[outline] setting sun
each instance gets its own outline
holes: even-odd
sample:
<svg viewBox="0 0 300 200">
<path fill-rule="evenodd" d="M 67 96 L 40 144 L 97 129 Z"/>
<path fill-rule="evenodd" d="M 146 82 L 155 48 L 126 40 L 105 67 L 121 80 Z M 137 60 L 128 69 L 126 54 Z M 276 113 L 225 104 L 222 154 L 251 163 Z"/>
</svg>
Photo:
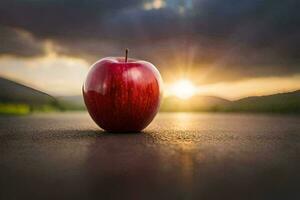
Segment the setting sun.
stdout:
<svg viewBox="0 0 300 200">
<path fill-rule="evenodd" d="M 192 82 L 188 80 L 180 80 L 172 85 L 170 89 L 170 93 L 173 95 L 177 96 L 179 98 L 183 99 L 187 99 L 191 97 L 196 94 L 196 89 Z"/>
</svg>

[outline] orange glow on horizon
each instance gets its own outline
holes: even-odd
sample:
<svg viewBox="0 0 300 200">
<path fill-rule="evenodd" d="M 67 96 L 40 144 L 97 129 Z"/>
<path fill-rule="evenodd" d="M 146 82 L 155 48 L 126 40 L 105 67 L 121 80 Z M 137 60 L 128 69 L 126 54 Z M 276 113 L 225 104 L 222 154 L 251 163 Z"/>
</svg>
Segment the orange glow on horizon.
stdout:
<svg viewBox="0 0 300 200">
<path fill-rule="evenodd" d="M 170 86 L 167 91 L 169 95 L 173 95 L 181 99 L 188 99 L 196 94 L 196 88 L 191 81 L 186 79 L 182 79 L 170 85 Z"/>
</svg>

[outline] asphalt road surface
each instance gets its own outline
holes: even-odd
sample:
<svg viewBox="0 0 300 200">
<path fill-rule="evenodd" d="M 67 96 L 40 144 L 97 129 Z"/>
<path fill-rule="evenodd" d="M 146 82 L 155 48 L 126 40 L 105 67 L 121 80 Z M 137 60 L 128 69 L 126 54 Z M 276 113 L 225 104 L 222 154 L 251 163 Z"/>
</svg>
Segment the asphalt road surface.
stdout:
<svg viewBox="0 0 300 200">
<path fill-rule="evenodd" d="M 144 132 L 137 134 L 113 134 L 105 133 L 97 127 L 86 113 L 67 113 L 63 114 L 38 114 L 25 117 L 0 117 L 0 199 L 8 200 L 13 199 L 243 199 L 300 199 L 300 116 L 295 116 L 240 114 L 159 114 L 151 125 Z"/>
</svg>

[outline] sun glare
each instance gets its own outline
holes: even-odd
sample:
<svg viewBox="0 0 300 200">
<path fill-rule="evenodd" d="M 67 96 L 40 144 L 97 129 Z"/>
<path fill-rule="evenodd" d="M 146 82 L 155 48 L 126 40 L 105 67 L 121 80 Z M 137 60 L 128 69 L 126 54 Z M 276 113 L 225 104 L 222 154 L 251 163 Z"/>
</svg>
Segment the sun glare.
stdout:
<svg viewBox="0 0 300 200">
<path fill-rule="evenodd" d="M 194 85 L 193 85 L 191 81 L 187 80 L 180 80 L 172 85 L 170 89 L 171 89 L 171 94 L 177 96 L 179 98 L 183 99 L 187 99 L 191 97 L 196 94 L 196 89 Z"/>
</svg>

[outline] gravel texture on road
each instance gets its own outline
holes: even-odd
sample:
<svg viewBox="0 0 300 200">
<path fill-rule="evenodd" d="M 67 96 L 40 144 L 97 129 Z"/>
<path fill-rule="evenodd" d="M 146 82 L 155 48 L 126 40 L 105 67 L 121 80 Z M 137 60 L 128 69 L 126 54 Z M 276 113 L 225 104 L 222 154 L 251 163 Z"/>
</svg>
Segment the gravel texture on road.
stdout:
<svg viewBox="0 0 300 200">
<path fill-rule="evenodd" d="M 86 113 L 56 113 L 52 114 L 37 114 L 20 117 L 0 117 L 0 199 L 6 200 L 15 199 L 256 199 L 300 199 L 300 116 L 294 116 L 251 114 L 218 114 L 176 113 L 160 113 L 148 128 L 141 133 L 135 134 L 113 134 L 107 133 L 98 128 Z"/>
</svg>

